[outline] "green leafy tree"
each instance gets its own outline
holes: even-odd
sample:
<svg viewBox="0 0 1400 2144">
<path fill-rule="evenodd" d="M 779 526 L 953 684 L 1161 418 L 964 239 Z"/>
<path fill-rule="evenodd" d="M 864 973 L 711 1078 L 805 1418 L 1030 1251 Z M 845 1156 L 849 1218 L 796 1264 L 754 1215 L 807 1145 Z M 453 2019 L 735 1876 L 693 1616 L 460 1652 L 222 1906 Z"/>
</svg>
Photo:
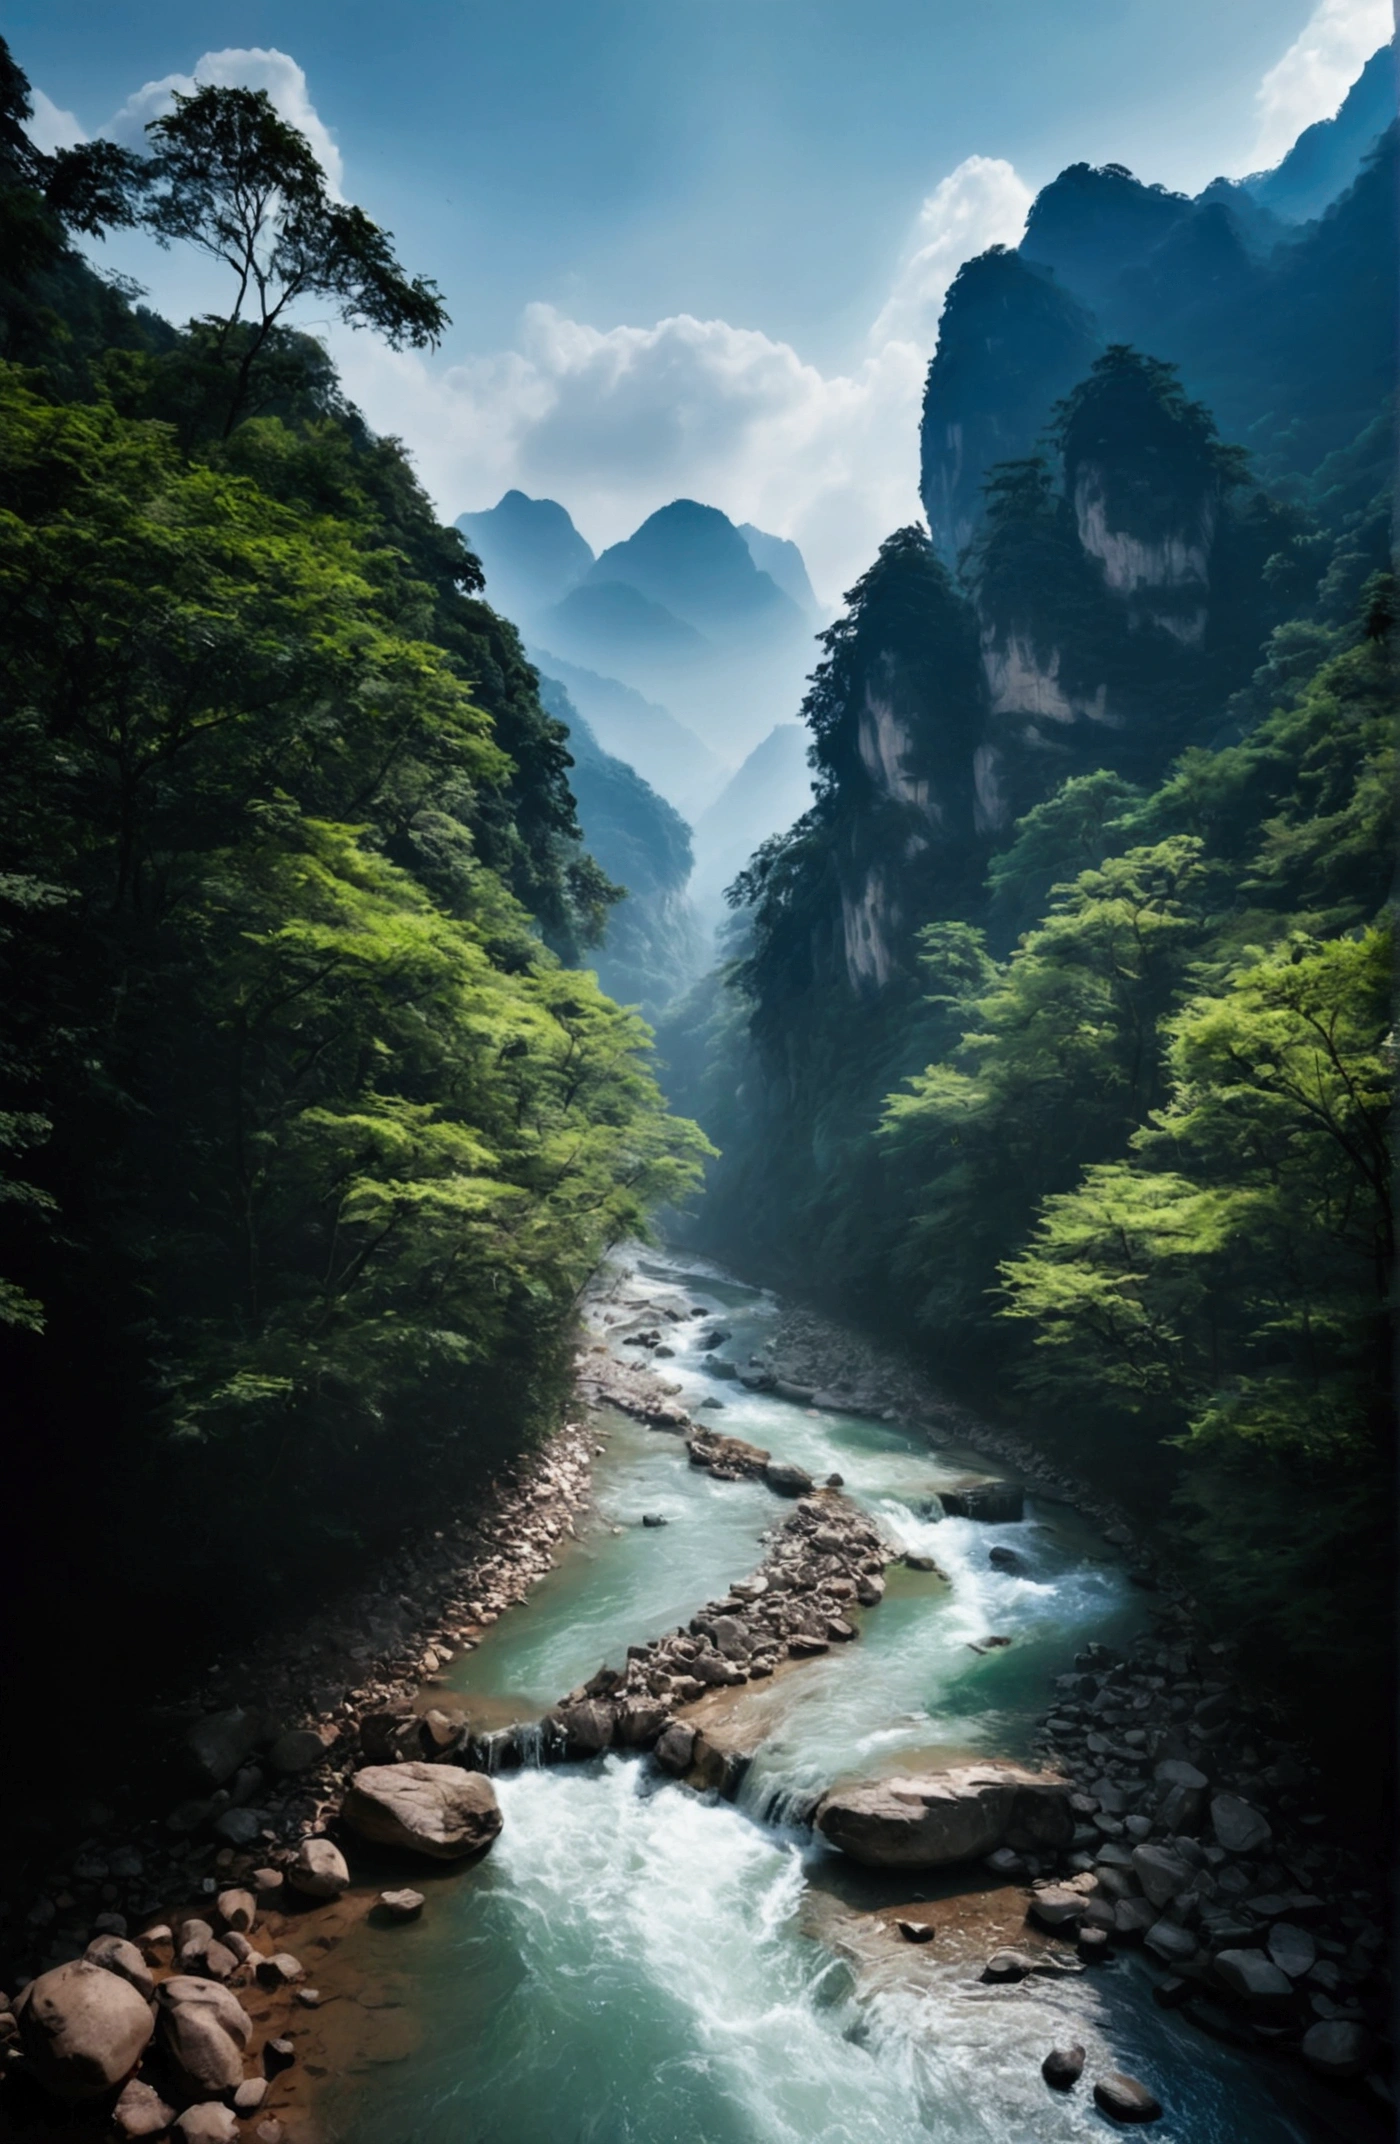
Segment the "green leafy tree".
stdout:
<svg viewBox="0 0 1400 2144">
<path fill-rule="evenodd" d="M 234 302 L 227 315 L 204 322 L 203 353 L 215 369 L 231 374 L 223 431 L 230 434 L 247 406 L 258 366 L 278 351 L 289 310 L 304 298 L 328 302 L 351 326 L 372 328 L 395 348 L 437 343 L 449 318 L 432 282 L 406 276 L 393 253 L 392 240 L 357 207 L 335 200 L 306 137 L 279 115 L 265 91 L 208 86 L 174 98 L 174 109 L 146 129 L 153 148 L 142 219 L 163 243 L 184 241 L 223 263 L 235 278 Z"/>
</svg>

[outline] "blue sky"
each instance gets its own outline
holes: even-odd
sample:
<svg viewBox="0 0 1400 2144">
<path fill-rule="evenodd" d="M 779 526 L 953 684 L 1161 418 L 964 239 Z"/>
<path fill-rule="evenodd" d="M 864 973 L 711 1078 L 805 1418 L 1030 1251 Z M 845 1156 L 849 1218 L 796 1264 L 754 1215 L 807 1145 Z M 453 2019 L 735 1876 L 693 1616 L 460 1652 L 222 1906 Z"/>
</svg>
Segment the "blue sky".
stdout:
<svg viewBox="0 0 1400 2144">
<path fill-rule="evenodd" d="M 394 231 L 406 266 L 436 276 L 455 320 L 441 353 L 400 360 L 338 330 L 329 338 L 370 421 L 404 436 L 444 513 L 490 504 L 509 481 L 562 497 L 595 545 L 614 539 L 663 500 L 685 490 L 802 541 L 827 595 L 860 570 L 879 535 L 914 512 L 916 401 L 944 287 L 959 260 L 998 238 L 1014 240 L 1030 194 L 1070 160 L 1121 160 L 1144 176 L 1187 188 L 1273 160 L 1302 125 L 1330 110 L 1386 30 L 1384 0 L 594 0 L 403 0 L 395 7 L 361 1 L 6 0 L 0 20 L 54 133 L 138 132 L 171 75 L 258 80 L 311 132 L 348 194 Z M 187 260 L 127 245 L 105 256 L 140 276 L 161 308 L 180 318 L 219 299 Z"/>
</svg>

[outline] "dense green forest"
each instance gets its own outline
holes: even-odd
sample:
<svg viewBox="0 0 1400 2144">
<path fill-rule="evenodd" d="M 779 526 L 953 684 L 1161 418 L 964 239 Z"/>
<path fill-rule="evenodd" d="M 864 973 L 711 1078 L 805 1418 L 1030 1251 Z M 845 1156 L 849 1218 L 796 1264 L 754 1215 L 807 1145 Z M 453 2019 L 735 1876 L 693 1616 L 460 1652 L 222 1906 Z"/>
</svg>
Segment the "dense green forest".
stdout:
<svg viewBox="0 0 1400 2144">
<path fill-rule="evenodd" d="M 722 1149 L 695 1225 L 698 1242 L 912 1343 L 957 1388 L 1117 1490 L 1166 1539 L 1223 1626 L 1318 1710 L 1385 1705 L 1393 1544 L 1391 1116 L 1394 1084 L 1392 923 L 1396 599 L 1389 565 L 1391 432 L 1384 412 L 1363 411 L 1358 442 L 1277 499 L 1165 363 L 1118 344 L 1089 363 L 1030 457 L 991 469 L 976 534 L 953 573 L 917 527 L 892 536 L 828 633 L 805 706 L 818 794 L 807 817 L 760 852 L 732 890 L 731 957 L 662 1023 L 671 1092 Z"/>
<path fill-rule="evenodd" d="M 430 341 L 445 317 L 431 285 L 403 276 L 385 233 L 329 197 L 308 149 L 259 93 L 202 90 L 151 129 L 150 159 L 98 144 L 47 159 L 28 142 L 25 79 L 1 53 L 0 206 L 7 280 L 0 292 L 0 630 L 5 750 L 0 766 L 0 966 L 3 976 L 0 1370 L 15 1425 L 6 1463 L 7 1576 L 62 1641 L 120 1581 L 116 1633 L 153 1601 L 180 1601 L 186 1638 L 212 1619 L 388 1534 L 450 1483 L 494 1466 L 556 1420 L 567 1380 L 572 1305 L 602 1248 L 687 1191 L 704 1143 L 666 1113 L 648 1065 L 649 1032 L 581 970 L 621 893 L 581 844 L 563 725 L 547 713 L 514 629 L 485 604 L 479 566 L 457 532 L 440 526 L 400 447 L 371 433 L 341 395 L 322 347 L 286 324 L 285 304 L 307 290 L 393 341 Z M 230 313 L 176 331 L 86 264 L 74 240 L 133 220 L 230 263 Z"/>
</svg>

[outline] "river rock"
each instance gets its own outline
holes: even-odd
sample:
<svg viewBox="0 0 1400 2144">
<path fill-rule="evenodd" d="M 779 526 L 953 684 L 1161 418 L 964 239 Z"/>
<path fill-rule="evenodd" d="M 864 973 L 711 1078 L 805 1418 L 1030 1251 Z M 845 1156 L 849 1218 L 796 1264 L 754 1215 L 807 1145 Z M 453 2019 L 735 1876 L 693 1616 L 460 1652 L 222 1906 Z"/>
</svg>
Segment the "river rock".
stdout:
<svg viewBox="0 0 1400 2144">
<path fill-rule="evenodd" d="M 576 1703 L 560 1707 L 557 1716 L 565 1731 L 571 1752 L 583 1756 L 598 1754 L 612 1745 L 616 1717 L 611 1707 L 594 1699 L 584 1699 Z"/>
<path fill-rule="evenodd" d="M 268 2080 L 264 2077 L 251 2077 L 244 2080 L 234 2093 L 233 2105 L 238 2114 L 244 2116 L 256 2112 L 262 2105 L 268 2089 Z"/>
<path fill-rule="evenodd" d="M 1146 1931 L 1143 1937 L 1145 1946 L 1166 1964 L 1178 1965 L 1194 1957 L 1199 1947 L 1195 1935 L 1178 1924 L 1164 1918 L 1155 1921 Z"/>
<path fill-rule="evenodd" d="M 305 1970 L 300 1960 L 290 1952 L 280 1951 L 271 1955 L 259 1958 L 255 1971 L 260 1985 L 274 1989 L 289 1985 L 302 1978 Z"/>
<path fill-rule="evenodd" d="M 177 1976 L 161 1984 L 157 1994 L 161 2040 L 185 2087 L 194 2097 L 209 2098 L 235 2090 L 243 2075 L 243 2053 L 251 2037 L 252 2021 L 229 1989 L 207 1979 L 191 1976 Z"/>
<path fill-rule="evenodd" d="M 995 1983 L 1018 1982 L 1035 1971 L 1035 1960 L 1028 1954 L 1010 1949 L 1003 1949 L 996 1952 L 986 1961 L 981 1978 L 985 1981 Z"/>
<path fill-rule="evenodd" d="M 335 1899 L 348 1888 L 350 1880 L 348 1867 L 340 1850 L 326 1837 L 305 1838 L 287 1870 L 288 1881 L 302 1895 L 317 1899 Z M 393 1769 L 416 1771 L 429 1768 L 418 1766 L 404 1766 Z"/>
<path fill-rule="evenodd" d="M 1310 1932 L 1296 1925 L 1280 1921 L 1269 1930 L 1268 1950 L 1271 1961 L 1292 1980 L 1296 1980 L 1311 1970 L 1317 1959 L 1316 1943 Z"/>
<path fill-rule="evenodd" d="M 238 1770 L 260 1739 L 261 1723 L 256 1713 L 244 1708 L 231 1708 L 205 1717 L 194 1724 L 185 1734 L 184 1745 L 187 1764 L 194 1774 L 212 1787 L 219 1787 Z"/>
<path fill-rule="evenodd" d="M 296 1775 L 311 1769 L 323 1761 L 327 1748 L 319 1734 L 310 1729 L 289 1729 L 278 1735 L 268 1751 L 268 1760 L 273 1770 L 283 1775 Z"/>
<path fill-rule="evenodd" d="M 814 1486 L 813 1477 L 797 1465 L 770 1461 L 762 1467 L 762 1475 L 767 1486 L 778 1494 L 791 1497 L 803 1497 L 812 1493 Z"/>
<path fill-rule="evenodd" d="M 994 1546 L 989 1550 L 988 1560 L 991 1567 L 1006 1574 L 1019 1575 L 1024 1574 L 1029 1568 L 1026 1558 L 1017 1551 L 1007 1546 L 999 1544 Z"/>
<path fill-rule="evenodd" d="M 115 2086 L 134 2066 L 151 2038 L 155 2021 L 149 2004 L 127 1978 L 85 1958 L 58 1965 L 31 1982 L 17 1998 L 14 2011 L 22 2044 L 38 2081 L 59 2098 L 73 2102 L 97 2097 Z"/>
<path fill-rule="evenodd" d="M 362 1769 L 351 1780 L 344 1806 L 345 1820 L 358 1835 L 377 1844 L 396 1846 L 437 1859 L 458 1859 L 488 1848 L 501 1831 L 502 1819 L 495 1791 L 485 1774 L 464 1772 L 452 1767 L 410 1764 Z"/>
<path fill-rule="evenodd" d="M 380 1891 L 378 1903 L 394 1920 L 404 1922 L 418 1919 L 421 1915 L 425 1902 L 424 1894 L 410 1888 Z"/>
<path fill-rule="evenodd" d="M 151 2086 L 138 2078 L 131 2078 L 123 2088 L 112 2111 L 112 2121 L 120 2135 L 132 2141 L 161 2134 L 168 2130 L 174 2119 L 174 2112 Z"/>
<path fill-rule="evenodd" d="M 1213 1973 L 1220 1986 L 1238 1999 L 1251 2003 L 1276 2003 L 1292 1995 L 1292 1985 L 1287 1975 L 1260 1949 L 1238 1948 L 1220 1951 L 1213 1960 Z"/>
<path fill-rule="evenodd" d="M 1133 1869 L 1144 1895 L 1156 1906 L 1163 1907 L 1189 1887 L 1195 1872 L 1185 1860 L 1165 1847 L 1156 1845 L 1139 1845 L 1132 1850 L 1131 1856 Z"/>
<path fill-rule="evenodd" d="M 128 1981 L 145 2001 L 149 2001 L 154 1993 L 155 1980 L 140 1949 L 133 1943 L 115 1935 L 105 1934 L 96 1937 L 87 1947 L 85 1955 L 88 1961 Z"/>
<path fill-rule="evenodd" d="M 1067 1886 L 1049 1885 L 1032 1893 L 1028 1908 L 1028 1916 L 1038 1926 L 1048 1931 L 1054 1931 L 1076 1925 L 1082 1920 L 1088 1903 L 1084 1894 Z"/>
<path fill-rule="evenodd" d="M 918 1945 L 927 1943 L 934 1939 L 936 1931 L 934 1923 L 926 1921 L 916 1921 L 906 1918 L 898 1918 L 894 1925 L 905 1941 Z"/>
<path fill-rule="evenodd" d="M 1147 2087 L 1137 2080 L 1123 2073 L 1110 2072 L 1094 2081 L 1093 2096 L 1100 2109 L 1114 2119 L 1124 2123 L 1149 2123 L 1160 2119 L 1163 2110 L 1160 2103 Z"/>
<path fill-rule="evenodd" d="M 189 2106 L 177 2118 L 175 2126 L 183 2144 L 232 2144 L 238 2133 L 237 2118 L 232 2108 L 214 2099 Z"/>
<path fill-rule="evenodd" d="M 976 1765 L 916 1776 L 901 1776 L 832 1791 L 822 1799 L 815 1816 L 816 1827 L 833 1844 L 864 1865 L 878 1867 L 933 1867 L 982 1858 L 1005 1843 L 1024 1852 L 1068 1846 L 1074 1829 L 1067 1781 L 1008 1765 Z"/>
<path fill-rule="evenodd" d="M 1252 1854 L 1272 1838 L 1272 1830 L 1266 1818 L 1250 1804 L 1233 1795 L 1221 1794 L 1212 1799 L 1210 1809 L 1212 1825 L 1218 1844 L 1229 1852 L 1238 1855 Z"/>
<path fill-rule="evenodd" d="M 1114 1932 L 1117 1942 L 1131 1944 L 1143 1941 L 1147 1933 L 1156 1923 L 1158 1918 L 1157 1909 L 1145 1898 L 1130 1897 L 1116 1901 L 1114 1908 Z"/>
<path fill-rule="evenodd" d="M 1086 2050 L 1082 2044 L 1076 2042 L 1067 2047 L 1054 2047 L 1048 2052 L 1041 2065 L 1042 2074 L 1046 2082 L 1056 2089 L 1068 2090 L 1079 2080 L 1085 2066 Z"/>
<path fill-rule="evenodd" d="M 1024 1493 L 1020 1486 L 1009 1482 L 990 1480 L 965 1484 L 958 1488 L 939 1491 L 939 1501 L 946 1516 L 978 1520 L 987 1523 L 1019 1523 L 1024 1517 Z"/>
<path fill-rule="evenodd" d="M 686 1771 L 691 1763 L 695 1740 L 695 1730 L 682 1722 L 673 1720 L 659 1738 L 655 1746 L 654 1753 L 657 1762 L 666 1771 L 678 1776 Z"/>
<path fill-rule="evenodd" d="M 257 1914 L 256 1900 L 251 1892 L 240 1888 L 230 1888 L 219 1893 L 216 1899 L 216 1908 L 226 1928 L 245 1934 L 254 1927 Z"/>
<path fill-rule="evenodd" d="M 1318 2074 L 1341 2080 L 1361 2075 L 1369 2064 L 1373 2051 L 1371 2036 L 1363 2025 L 1345 2020 L 1318 2021 L 1303 2036 L 1301 2050 L 1305 2060 Z"/>
</svg>

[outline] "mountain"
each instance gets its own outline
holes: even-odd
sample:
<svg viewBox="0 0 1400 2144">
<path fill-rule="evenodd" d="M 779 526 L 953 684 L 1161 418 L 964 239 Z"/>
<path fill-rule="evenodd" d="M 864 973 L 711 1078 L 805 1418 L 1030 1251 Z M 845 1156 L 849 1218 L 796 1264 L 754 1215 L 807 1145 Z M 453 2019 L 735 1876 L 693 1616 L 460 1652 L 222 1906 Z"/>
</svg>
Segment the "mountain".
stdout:
<svg viewBox="0 0 1400 2144">
<path fill-rule="evenodd" d="M 754 562 L 798 608 L 809 620 L 821 616 L 821 609 L 811 585 L 801 550 L 793 541 L 768 534 L 748 522 L 738 526 Z"/>
<path fill-rule="evenodd" d="M 1251 176 L 1239 183 L 1258 204 L 1286 222 L 1305 222 L 1322 214 L 1359 176 L 1364 160 L 1397 116 L 1397 48 L 1394 42 L 1374 53 L 1334 117 L 1306 128 L 1277 168 Z"/>
<path fill-rule="evenodd" d="M 664 605 L 623 579 L 591 576 L 542 615 L 541 624 L 553 641 L 578 660 L 606 660 L 611 668 L 618 667 L 614 658 L 650 666 L 692 662 L 707 653 L 706 637 Z"/>
<path fill-rule="evenodd" d="M 1396 249 L 1397 126 L 1392 125 L 1365 159 L 1353 181 L 1316 221 L 1269 242 L 1286 227 L 1248 191 L 1217 182 L 1196 200 L 1142 183 L 1122 166 L 1071 165 L 1038 195 L 1017 253 L 994 251 L 964 265 L 949 290 L 927 383 L 922 426 L 922 495 L 935 545 L 951 565 L 980 525 L 985 476 L 996 463 L 1034 453 L 1059 401 L 1096 352 L 1122 342 L 1178 366 L 1185 391 L 1209 404 L 1226 438 L 1247 445 L 1265 479 L 1303 491 L 1326 458 L 1348 451 L 1373 427 L 1395 377 L 1395 328 L 1389 276 Z M 1378 433 L 1371 446 L 1372 490 L 1385 482 L 1389 445 Z"/>
<path fill-rule="evenodd" d="M 705 939 L 686 889 L 693 863 L 690 830 L 678 812 L 629 765 L 604 750 L 557 677 L 540 676 L 540 699 L 547 711 L 567 726 L 572 767 L 569 776 L 586 847 L 612 881 L 627 888 L 626 897 L 611 910 L 596 967 L 601 986 L 620 1002 L 637 1005 L 652 1020 L 693 981 L 705 962 Z"/>
<path fill-rule="evenodd" d="M 813 783 L 807 759 L 809 735 L 800 723 L 778 724 L 732 776 L 717 799 L 694 823 L 695 869 L 690 888 L 692 900 L 706 924 L 717 924 L 725 915 L 724 891 L 763 842 L 791 826 L 810 807 Z"/>
<path fill-rule="evenodd" d="M 491 601 L 506 615 L 528 622 L 542 609 L 558 601 L 588 573 L 595 559 L 591 548 L 575 527 L 566 509 L 553 499 L 533 499 L 513 488 L 491 509 L 459 515 L 455 524 L 483 564 Z"/>
<path fill-rule="evenodd" d="M 627 762 L 691 823 L 706 808 L 725 781 L 725 767 L 699 738 L 661 706 L 620 681 L 571 663 L 550 649 L 531 645 L 527 651 L 536 667 L 561 682 L 607 752 Z"/>
<path fill-rule="evenodd" d="M 603 551 L 588 576 L 593 584 L 624 582 L 718 642 L 753 633 L 802 632 L 805 622 L 798 608 L 766 571 L 760 570 L 742 533 L 717 509 L 683 498 L 653 513 L 630 538 Z"/>
</svg>

